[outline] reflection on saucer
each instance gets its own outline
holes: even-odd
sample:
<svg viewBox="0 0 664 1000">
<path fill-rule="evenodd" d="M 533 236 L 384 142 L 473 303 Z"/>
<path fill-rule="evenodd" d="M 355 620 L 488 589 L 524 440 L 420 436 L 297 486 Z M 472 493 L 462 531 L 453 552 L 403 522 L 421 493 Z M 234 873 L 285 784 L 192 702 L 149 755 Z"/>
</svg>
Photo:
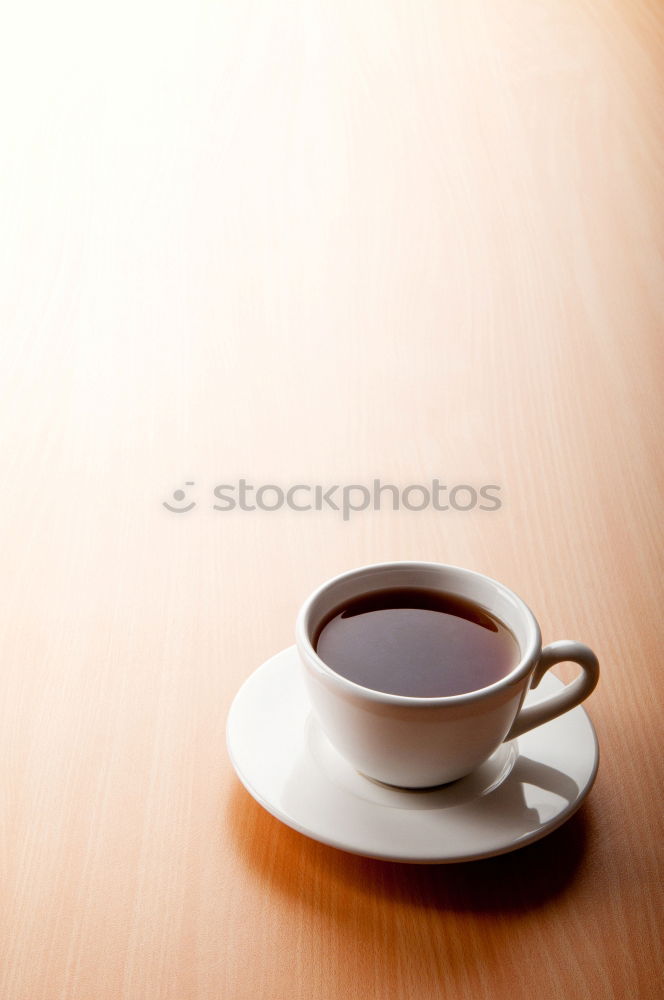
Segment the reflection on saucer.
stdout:
<svg viewBox="0 0 664 1000">
<path fill-rule="evenodd" d="M 316 722 L 313 716 L 309 715 L 305 724 L 305 739 L 311 755 L 330 780 L 352 794 L 380 806 L 405 809 L 440 809 L 451 808 L 490 793 L 503 783 L 512 770 L 518 758 L 516 741 L 503 745 L 486 761 L 470 775 L 445 785 L 424 789 L 406 789 L 387 785 L 359 773 L 335 750 Z"/>
</svg>

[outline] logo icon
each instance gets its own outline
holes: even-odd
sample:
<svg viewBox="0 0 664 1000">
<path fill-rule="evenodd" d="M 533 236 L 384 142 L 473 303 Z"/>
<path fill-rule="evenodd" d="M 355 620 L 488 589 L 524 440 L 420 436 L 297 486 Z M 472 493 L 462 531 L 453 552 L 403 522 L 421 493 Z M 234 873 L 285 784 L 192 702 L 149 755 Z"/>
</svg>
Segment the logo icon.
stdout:
<svg viewBox="0 0 664 1000">
<path fill-rule="evenodd" d="M 165 500 L 162 505 L 168 510 L 175 513 L 186 513 L 193 509 L 197 505 L 193 500 L 187 506 L 172 506 Z M 186 499 L 186 495 L 185 490 L 177 488 L 172 494 L 173 500 L 180 504 Z M 192 486 L 196 484 L 193 481 L 189 481 L 184 484 L 186 486 Z"/>
</svg>

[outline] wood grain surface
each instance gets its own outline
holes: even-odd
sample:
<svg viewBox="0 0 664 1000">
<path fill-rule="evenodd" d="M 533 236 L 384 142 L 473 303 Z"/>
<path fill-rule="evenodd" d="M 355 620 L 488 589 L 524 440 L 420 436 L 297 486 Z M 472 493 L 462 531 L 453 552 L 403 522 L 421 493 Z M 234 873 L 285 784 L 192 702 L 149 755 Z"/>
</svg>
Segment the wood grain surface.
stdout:
<svg viewBox="0 0 664 1000">
<path fill-rule="evenodd" d="M 661 510 L 664 16 L 655 0 L 366 2 L 26 3 L 2 13 L 0 200 L 2 519 L 0 718 L 0 995 L 3 1000 L 434 1000 L 653 998 L 661 995 L 662 837 Z M 227 758 L 223 726 L 238 685 L 265 659 L 292 642 L 295 612 L 312 587 L 345 568 L 398 557 L 462 564 L 500 578 L 528 600 L 546 639 L 577 638 L 596 648 L 603 679 L 587 705 L 601 741 L 600 777 L 578 816 L 545 840 L 510 856 L 467 865 L 419 868 L 356 858 L 307 840 L 270 817 L 242 789 Z M 503 506 L 497 511 L 332 511 L 214 511 L 213 488 L 245 477 L 251 484 L 498 483 Z M 161 506 L 179 488 L 197 507 L 178 515 Z"/>
</svg>

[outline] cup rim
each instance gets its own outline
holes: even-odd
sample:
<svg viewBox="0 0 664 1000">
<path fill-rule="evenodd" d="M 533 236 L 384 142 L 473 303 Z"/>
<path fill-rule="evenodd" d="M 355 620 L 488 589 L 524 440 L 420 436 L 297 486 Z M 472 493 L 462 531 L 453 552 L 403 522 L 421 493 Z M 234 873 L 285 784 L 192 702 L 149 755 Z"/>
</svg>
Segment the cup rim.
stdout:
<svg viewBox="0 0 664 1000">
<path fill-rule="evenodd" d="M 296 644 L 301 653 L 306 655 L 310 666 L 345 691 L 351 690 L 371 701 L 394 705 L 428 706 L 461 705 L 483 700 L 523 679 L 535 667 L 541 648 L 541 633 L 539 625 L 532 611 L 522 598 L 504 584 L 485 574 L 463 567 L 431 561 L 398 560 L 368 564 L 345 571 L 330 578 L 316 588 L 304 601 L 297 616 L 295 630 Z M 515 604 L 525 623 L 527 638 L 519 660 L 508 674 L 487 686 L 458 694 L 432 697 L 400 695 L 369 688 L 345 677 L 335 671 L 323 661 L 314 648 L 309 636 L 310 614 L 313 603 L 331 587 L 345 580 L 361 576 L 369 571 L 399 569 L 405 568 L 446 570 L 489 583 Z"/>
</svg>

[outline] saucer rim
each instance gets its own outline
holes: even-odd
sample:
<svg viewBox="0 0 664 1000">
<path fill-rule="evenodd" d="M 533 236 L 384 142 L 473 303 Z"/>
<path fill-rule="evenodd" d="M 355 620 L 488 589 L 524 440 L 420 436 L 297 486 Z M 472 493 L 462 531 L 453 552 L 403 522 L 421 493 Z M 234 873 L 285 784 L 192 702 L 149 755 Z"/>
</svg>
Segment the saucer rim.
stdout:
<svg viewBox="0 0 664 1000">
<path fill-rule="evenodd" d="M 246 678 L 235 694 L 227 715 L 225 731 L 227 753 L 236 775 L 241 784 L 254 800 L 272 816 L 286 826 L 309 839 L 348 854 L 369 859 L 394 863 L 432 865 L 465 863 L 498 857 L 530 845 L 554 832 L 570 819 L 582 806 L 595 783 L 599 769 L 600 749 L 597 734 L 591 719 L 583 706 L 576 706 L 575 711 L 581 711 L 585 717 L 592 739 L 594 756 L 590 776 L 574 801 L 553 819 L 542 824 L 533 831 L 494 849 L 466 854 L 449 854 L 445 856 L 417 857 L 397 856 L 391 853 L 372 852 L 355 848 L 332 838 L 312 831 L 278 809 L 259 792 L 243 774 L 232 749 L 230 735 L 233 711 L 243 690 L 259 671 L 276 659 L 291 654 L 297 655 L 297 647 L 293 644 L 268 657 Z M 561 687 L 565 685 L 556 675 L 549 671 L 547 676 Z M 544 726 L 560 721 L 563 716 L 542 725 Z"/>
</svg>

